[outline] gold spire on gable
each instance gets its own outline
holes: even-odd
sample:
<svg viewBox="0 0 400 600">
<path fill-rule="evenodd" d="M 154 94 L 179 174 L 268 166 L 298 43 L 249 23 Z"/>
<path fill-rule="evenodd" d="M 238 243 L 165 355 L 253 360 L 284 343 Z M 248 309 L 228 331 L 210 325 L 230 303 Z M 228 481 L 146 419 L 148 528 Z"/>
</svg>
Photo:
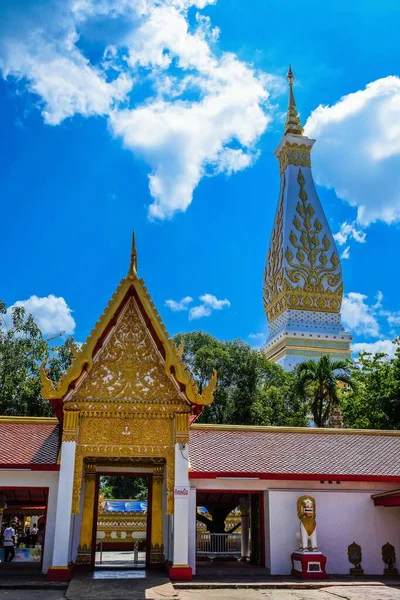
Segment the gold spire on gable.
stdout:
<svg viewBox="0 0 400 600">
<path fill-rule="evenodd" d="M 132 240 L 131 253 L 130 264 L 128 273 L 128 277 L 131 278 L 136 276 L 137 274 L 137 255 L 135 241 L 135 234 L 133 229 L 132 232 Z"/>
<path fill-rule="evenodd" d="M 293 83 L 295 78 L 290 64 L 289 68 L 286 79 L 287 79 L 289 86 L 289 99 L 288 112 L 286 121 L 284 135 L 288 134 L 303 135 L 304 130 L 301 124 L 300 120 L 299 115 L 296 108 L 296 103 L 293 91 Z"/>
</svg>

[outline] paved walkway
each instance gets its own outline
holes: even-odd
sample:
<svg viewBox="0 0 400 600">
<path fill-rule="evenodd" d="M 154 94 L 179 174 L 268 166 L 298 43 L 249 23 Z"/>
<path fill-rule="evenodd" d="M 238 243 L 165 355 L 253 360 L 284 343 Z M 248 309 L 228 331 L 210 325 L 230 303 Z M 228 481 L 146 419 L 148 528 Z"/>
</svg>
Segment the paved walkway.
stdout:
<svg viewBox="0 0 400 600">
<path fill-rule="evenodd" d="M 244 589 L 235 590 L 231 589 L 205 590 L 184 590 L 180 591 L 179 600 L 400 600 L 400 589 L 383 586 L 337 586 L 320 589 L 311 589 L 297 590 L 283 589 L 279 590 L 275 589 L 266 590 Z"/>
<path fill-rule="evenodd" d="M 111 571 L 96 571 L 93 573 L 82 574 L 74 577 L 69 586 L 65 596 L 67 600 L 179 600 L 179 593 L 175 591 L 170 581 L 166 575 L 156 573 L 140 571 L 122 571 L 115 570 Z"/>
</svg>

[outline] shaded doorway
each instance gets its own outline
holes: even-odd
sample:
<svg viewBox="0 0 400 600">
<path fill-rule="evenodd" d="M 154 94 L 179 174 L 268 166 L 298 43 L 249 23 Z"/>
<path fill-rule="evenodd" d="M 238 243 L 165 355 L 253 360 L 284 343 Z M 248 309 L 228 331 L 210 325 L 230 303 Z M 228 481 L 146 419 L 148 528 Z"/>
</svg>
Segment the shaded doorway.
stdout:
<svg viewBox="0 0 400 600">
<path fill-rule="evenodd" d="M 40 487 L 5 487 L 0 489 L 0 568 L 7 570 L 36 570 L 40 572 L 43 560 L 43 553 L 45 540 L 48 497 L 48 488 Z M 5 529 L 13 532 L 13 544 L 9 543 L 10 534 L 5 535 Z M 12 557 L 11 562 L 5 562 L 6 553 L 8 559 Z M 12 547 L 12 551 L 6 550 L 5 546 Z"/>
<path fill-rule="evenodd" d="M 196 563 L 199 574 L 204 568 L 219 569 L 237 569 L 244 570 L 248 568 L 265 566 L 264 551 L 264 521 L 262 497 L 262 492 L 240 492 L 202 491 L 198 490 L 197 495 L 196 550 Z"/>
<path fill-rule="evenodd" d="M 150 489 L 151 476 L 147 475 L 117 474 L 98 474 L 98 501 L 97 505 L 95 567 L 100 568 L 126 568 L 145 569 L 149 562 L 150 536 L 151 527 L 149 506 L 151 506 Z"/>
</svg>

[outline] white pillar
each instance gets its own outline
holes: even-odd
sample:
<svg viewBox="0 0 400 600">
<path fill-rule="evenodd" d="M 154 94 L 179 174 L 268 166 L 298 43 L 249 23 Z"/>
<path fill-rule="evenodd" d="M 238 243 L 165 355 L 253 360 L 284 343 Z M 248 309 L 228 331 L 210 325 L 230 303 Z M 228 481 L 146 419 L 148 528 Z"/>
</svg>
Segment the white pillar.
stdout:
<svg viewBox="0 0 400 600">
<path fill-rule="evenodd" d="M 70 570 L 68 566 L 69 558 L 70 541 L 72 528 L 72 502 L 76 445 L 76 441 L 63 441 L 61 448 L 61 458 L 56 515 L 54 543 L 52 566 L 47 575 L 53 579 L 63 579 L 70 573 L 61 573 Z"/>
<path fill-rule="evenodd" d="M 174 580 L 191 580 L 192 575 L 192 571 L 188 563 L 189 511 L 189 480 L 188 476 L 189 462 L 189 448 L 188 444 L 182 443 L 175 443 L 175 474 L 174 497 L 173 541 L 173 564 L 169 571 L 170 578 Z"/>
<path fill-rule="evenodd" d="M 249 497 L 240 497 L 241 524 L 241 561 L 247 561 L 249 554 L 249 531 L 250 527 Z"/>
<path fill-rule="evenodd" d="M 196 524 L 197 502 L 196 488 L 190 488 L 189 497 L 189 512 L 188 516 L 189 520 L 188 525 L 188 541 L 189 545 L 188 550 L 188 563 L 192 570 L 192 574 L 196 574 L 196 533 L 197 535 Z"/>
</svg>

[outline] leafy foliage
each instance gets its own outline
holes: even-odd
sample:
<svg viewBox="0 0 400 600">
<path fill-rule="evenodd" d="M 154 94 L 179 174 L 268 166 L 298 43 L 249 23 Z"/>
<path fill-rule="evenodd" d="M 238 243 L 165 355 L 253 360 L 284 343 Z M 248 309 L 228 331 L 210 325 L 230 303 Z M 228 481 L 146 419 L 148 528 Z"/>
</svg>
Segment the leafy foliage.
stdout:
<svg viewBox="0 0 400 600">
<path fill-rule="evenodd" d="M 104 499 L 118 499 L 147 500 L 148 496 L 148 487 L 147 478 L 143 477 L 123 476 L 100 476 L 100 493 Z"/>
<path fill-rule="evenodd" d="M 340 360 L 334 361 L 327 355 L 321 357 L 318 361 L 308 360 L 298 365 L 295 374 L 297 378 L 297 388 L 299 395 L 309 400 L 314 422 L 317 427 L 322 427 L 326 426 L 331 415 L 333 409 L 339 406 L 340 402 L 339 395 L 339 384 L 343 384 L 353 390 L 355 386 L 350 374 L 351 370 L 351 362 L 346 360 Z"/>
<path fill-rule="evenodd" d="M 25 309 L 20 306 L 15 307 L 9 312 L 4 301 L 0 301 L 0 414 L 7 415 L 46 416 L 52 415 L 49 402 L 43 400 L 40 395 L 40 365 L 45 360 L 49 360 L 49 376 L 56 382 L 71 362 L 70 339 L 65 340 L 60 346 L 53 345 L 53 340 L 46 340 L 31 315 L 26 313 Z"/>
<path fill-rule="evenodd" d="M 306 405 L 295 395 L 295 379 L 293 374 L 285 372 L 282 367 L 267 360 L 263 351 L 254 349 L 240 340 L 230 342 L 220 341 L 203 331 L 175 335 L 174 341 L 178 347 L 182 340 L 184 344 L 183 359 L 201 391 L 208 381 L 215 367 L 219 373 L 213 404 L 206 407 L 197 422 L 212 423 L 267 425 L 306 425 Z"/>
<path fill-rule="evenodd" d="M 400 429 L 400 349 L 398 348 L 392 360 L 387 360 L 387 356 L 382 353 L 372 354 L 363 352 L 351 369 L 351 376 L 356 388 L 343 391 L 341 401 L 342 410 L 346 426 L 354 428 Z"/>
</svg>

